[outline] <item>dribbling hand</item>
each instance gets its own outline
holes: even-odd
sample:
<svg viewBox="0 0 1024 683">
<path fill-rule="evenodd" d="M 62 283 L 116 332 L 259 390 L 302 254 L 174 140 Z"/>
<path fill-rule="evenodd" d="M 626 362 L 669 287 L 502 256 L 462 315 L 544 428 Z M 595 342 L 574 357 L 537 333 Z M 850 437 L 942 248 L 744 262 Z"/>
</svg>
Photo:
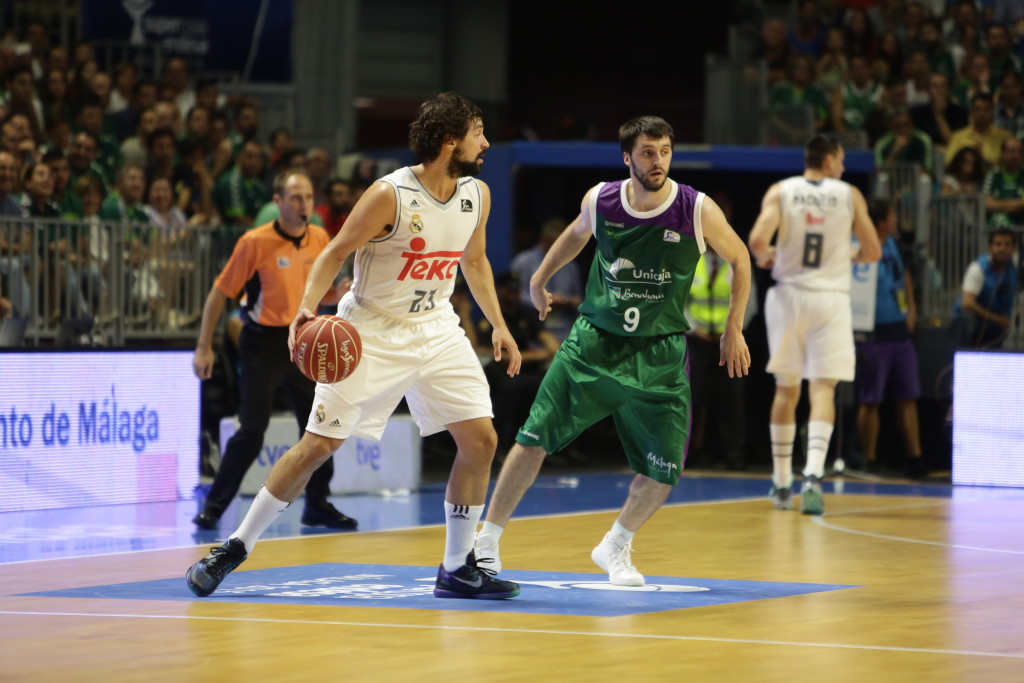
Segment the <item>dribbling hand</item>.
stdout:
<svg viewBox="0 0 1024 683">
<path fill-rule="evenodd" d="M 316 317 L 315 313 L 300 307 L 295 317 L 289 326 L 288 337 L 288 346 L 289 354 L 291 355 L 294 347 L 297 330 L 301 328 L 306 322 Z"/>
</svg>

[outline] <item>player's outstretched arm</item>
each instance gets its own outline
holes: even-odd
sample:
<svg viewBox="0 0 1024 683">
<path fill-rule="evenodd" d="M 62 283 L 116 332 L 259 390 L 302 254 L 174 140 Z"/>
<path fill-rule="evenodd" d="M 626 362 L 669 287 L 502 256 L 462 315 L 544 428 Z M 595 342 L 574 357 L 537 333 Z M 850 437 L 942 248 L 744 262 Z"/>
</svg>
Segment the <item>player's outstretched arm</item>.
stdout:
<svg viewBox="0 0 1024 683">
<path fill-rule="evenodd" d="M 732 273 L 729 310 L 720 343 L 720 366 L 726 366 L 730 377 L 742 377 L 748 374 L 750 363 L 750 355 L 742 330 L 751 284 L 751 267 L 749 254 L 745 245 L 728 223 L 719 206 L 709 197 L 705 196 L 701 208 L 701 225 L 704 237 L 721 257 L 729 263 Z"/>
<path fill-rule="evenodd" d="M 779 191 L 778 184 L 773 184 L 763 197 L 761 210 L 750 233 L 748 240 L 751 254 L 753 255 L 757 265 L 762 268 L 770 268 L 774 265 L 775 257 L 775 248 L 771 244 L 780 224 L 781 219 Z"/>
<path fill-rule="evenodd" d="M 544 320 L 552 308 L 552 295 L 546 288 L 547 283 L 554 274 L 577 256 L 582 250 L 593 233 L 592 220 L 589 209 L 591 195 L 596 189 L 591 187 L 582 200 L 580 213 L 556 240 L 546 254 L 540 265 L 531 277 L 530 286 L 531 301 L 539 313 L 540 320 Z"/>
<path fill-rule="evenodd" d="M 495 289 L 492 267 L 486 255 L 486 224 L 490 208 L 490 194 L 489 187 L 481 181 L 477 181 L 481 190 L 482 202 L 480 222 L 466 246 L 460 260 L 460 266 L 469 288 L 480 309 L 492 327 L 492 345 L 495 362 L 501 362 L 503 348 L 508 355 L 507 373 L 510 377 L 519 374 L 522 362 L 521 353 L 502 316 Z"/>
</svg>

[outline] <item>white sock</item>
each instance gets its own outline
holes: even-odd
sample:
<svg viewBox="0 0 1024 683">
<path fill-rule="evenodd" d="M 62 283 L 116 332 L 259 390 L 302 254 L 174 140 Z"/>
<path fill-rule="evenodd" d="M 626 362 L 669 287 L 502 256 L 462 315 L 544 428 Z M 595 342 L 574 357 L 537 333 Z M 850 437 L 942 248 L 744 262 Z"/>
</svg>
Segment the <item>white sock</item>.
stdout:
<svg viewBox="0 0 1024 683">
<path fill-rule="evenodd" d="M 771 449 L 773 457 L 773 483 L 780 488 L 786 488 L 791 486 L 793 481 L 792 468 L 792 454 L 796 433 L 796 423 L 789 424 L 770 424 Z"/>
<path fill-rule="evenodd" d="M 443 565 L 446 571 L 454 571 L 466 563 L 467 556 L 473 547 L 476 529 L 484 509 L 483 505 L 476 506 L 454 505 L 446 501 L 444 505 L 446 522 L 446 545 Z"/>
<path fill-rule="evenodd" d="M 833 424 L 825 421 L 810 421 L 808 425 L 807 463 L 804 472 L 804 476 L 814 475 L 820 478 L 824 476 L 826 458 L 829 444 L 833 430 Z"/>
<path fill-rule="evenodd" d="M 495 544 L 497 544 L 504 530 L 504 527 L 499 526 L 490 522 L 484 521 L 479 532 L 478 536 L 488 535 L 493 538 Z"/>
<path fill-rule="evenodd" d="M 635 533 L 634 531 L 629 531 L 617 521 L 613 524 L 612 528 L 607 537 L 611 542 L 620 547 L 624 546 L 630 543 Z"/>
<path fill-rule="evenodd" d="M 258 539 L 263 533 L 291 503 L 278 500 L 263 486 L 256 496 L 242 523 L 231 537 L 240 539 L 244 543 L 247 553 L 251 553 Z"/>
</svg>

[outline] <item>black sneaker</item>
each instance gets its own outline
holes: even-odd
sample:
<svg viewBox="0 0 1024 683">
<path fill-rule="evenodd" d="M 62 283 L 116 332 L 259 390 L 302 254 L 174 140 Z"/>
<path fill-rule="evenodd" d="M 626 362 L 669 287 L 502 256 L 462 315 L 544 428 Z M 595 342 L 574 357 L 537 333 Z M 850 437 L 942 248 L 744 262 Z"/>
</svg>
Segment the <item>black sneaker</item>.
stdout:
<svg viewBox="0 0 1024 683">
<path fill-rule="evenodd" d="M 199 597 L 205 597 L 211 595 L 217 588 L 226 576 L 243 562 L 247 556 L 244 544 L 237 538 L 231 538 L 222 545 L 212 548 L 210 554 L 191 566 L 186 574 L 186 582 L 191 592 Z"/>
<path fill-rule="evenodd" d="M 198 513 L 192 520 L 192 523 L 198 528 L 204 530 L 213 530 L 217 529 L 219 521 L 219 516 L 206 511 Z"/>
<path fill-rule="evenodd" d="M 357 521 L 345 515 L 339 511 L 331 504 L 327 502 L 305 506 L 301 519 L 301 524 L 306 526 L 323 527 L 338 529 L 355 530 L 357 526 Z"/>
<path fill-rule="evenodd" d="M 497 600 L 515 597 L 520 594 L 520 586 L 514 582 L 493 578 L 484 570 L 477 567 L 474 551 L 470 551 L 467 557 L 467 563 L 451 573 L 444 569 L 443 562 L 440 566 L 434 590 L 434 596 L 441 598 L 485 599 Z"/>
</svg>

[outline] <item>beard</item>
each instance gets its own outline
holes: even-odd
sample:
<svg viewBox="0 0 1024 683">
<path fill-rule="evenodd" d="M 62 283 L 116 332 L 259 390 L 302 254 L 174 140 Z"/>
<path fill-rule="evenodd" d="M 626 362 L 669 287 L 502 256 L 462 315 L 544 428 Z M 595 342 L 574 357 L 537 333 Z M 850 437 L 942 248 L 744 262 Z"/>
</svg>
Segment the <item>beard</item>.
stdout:
<svg viewBox="0 0 1024 683">
<path fill-rule="evenodd" d="M 662 176 L 659 182 L 651 181 L 647 174 L 643 175 L 639 174 L 635 166 L 631 166 L 631 173 L 634 179 L 648 192 L 657 192 L 664 186 L 668 178 L 667 173 L 662 170 Z"/>
<path fill-rule="evenodd" d="M 447 170 L 450 177 L 455 178 L 480 175 L 481 167 L 479 161 L 483 159 L 484 155 L 482 151 L 475 159 L 467 160 L 461 158 L 461 148 L 456 147 L 452 156 L 449 161 Z"/>
</svg>

